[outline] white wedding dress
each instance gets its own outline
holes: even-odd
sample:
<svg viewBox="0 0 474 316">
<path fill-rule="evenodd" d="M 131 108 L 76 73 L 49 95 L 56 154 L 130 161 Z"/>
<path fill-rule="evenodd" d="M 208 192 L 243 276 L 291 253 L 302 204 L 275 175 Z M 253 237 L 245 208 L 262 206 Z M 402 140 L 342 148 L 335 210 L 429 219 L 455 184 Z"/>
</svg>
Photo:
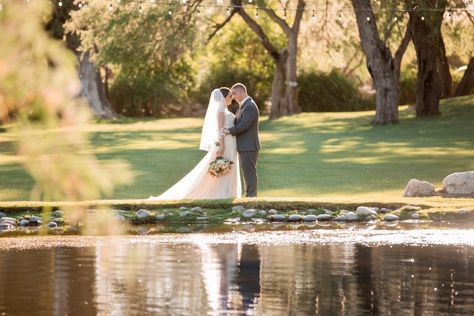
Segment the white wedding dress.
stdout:
<svg viewBox="0 0 474 316">
<path fill-rule="evenodd" d="M 179 181 L 165 192 L 158 196 L 152 196 L 148 199 L 155 200 L 207 199 L 220 199 L 237 198 L 241 197 L 241 186 L 240 171 L 236 140 L 235 136 L 229 134 L 225 136 L 220 132 L 221 128 L 225 127 L 229 128 L 234 126 L 235 115 L 226 109 L 222 93 L 217 89 L 212 92 L 209 105 L 204 122 L 201 140 L 200 149 L 208 151 L 202 160 L 186 175 Z M 224 158 L 234 162 L 229 173 L 218 177 L 211 176 L 208 172 L 209 164 L 215 159 L 218 148 L 215 143 L 220 137 L 224 137 Z M 218 113 L 224 113 L 224 122 L 218 122 Z"/>
</svg>

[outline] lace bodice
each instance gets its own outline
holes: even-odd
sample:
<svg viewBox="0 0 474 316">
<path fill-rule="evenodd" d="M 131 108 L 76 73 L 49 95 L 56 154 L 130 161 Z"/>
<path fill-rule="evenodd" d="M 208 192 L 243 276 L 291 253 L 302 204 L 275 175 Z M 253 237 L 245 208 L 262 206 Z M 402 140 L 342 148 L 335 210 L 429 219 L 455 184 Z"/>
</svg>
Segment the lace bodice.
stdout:
<svg viewBox="0 0 474 316">
<path fill-rule="evenodd" d="M 227 128 L 233 127 L 234 125 L 235 115 L 231 112 L 227 110 L 225 112 L 225 119 L 224 126 Z"/>
</svg>

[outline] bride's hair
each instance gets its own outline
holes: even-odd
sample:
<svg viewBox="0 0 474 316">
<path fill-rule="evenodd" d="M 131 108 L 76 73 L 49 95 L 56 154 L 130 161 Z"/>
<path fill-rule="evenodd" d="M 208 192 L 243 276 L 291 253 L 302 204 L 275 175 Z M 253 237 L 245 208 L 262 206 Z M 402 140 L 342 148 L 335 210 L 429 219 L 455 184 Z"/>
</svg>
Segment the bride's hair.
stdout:
<svg viewBox="0 0 474 316">
<path fill-rule="evenodd" d="M 224 98 L 228 96 L 227 95 L 232 91 L 228 88 L 226 87 L 223 87 L 219 88 L 220 91 L 224 97 Z"/>
</svg>

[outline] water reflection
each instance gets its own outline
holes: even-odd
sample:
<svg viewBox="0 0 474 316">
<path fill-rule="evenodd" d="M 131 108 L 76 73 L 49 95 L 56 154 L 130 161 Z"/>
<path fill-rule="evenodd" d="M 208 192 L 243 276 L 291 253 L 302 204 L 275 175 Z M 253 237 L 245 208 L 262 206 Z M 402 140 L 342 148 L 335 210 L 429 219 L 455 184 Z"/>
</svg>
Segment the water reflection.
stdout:
<svg viewBox="0 0 474 316">
<path fill-rule="evenodd" d="M 420 247 L 400 245 L 372 246 L 357 244 L 257 245 L 237 242 L 212 244 L 197 240 L 193 243 L 165 244 L 142 241 L 98 244 L 94 247 L 74 248 L 59 246 L 54 248 L 26 250 L 4 250 L 0 252 L 0 315 L 131 315 L 218 315 L 227 314 L 282 315 L 356 315 L 361 314 L 408 315 L 470 315 L 474 309 L 474 277 L 472 273 L 474 248 L 465 246 L 432 246 Z"/>
</svg>

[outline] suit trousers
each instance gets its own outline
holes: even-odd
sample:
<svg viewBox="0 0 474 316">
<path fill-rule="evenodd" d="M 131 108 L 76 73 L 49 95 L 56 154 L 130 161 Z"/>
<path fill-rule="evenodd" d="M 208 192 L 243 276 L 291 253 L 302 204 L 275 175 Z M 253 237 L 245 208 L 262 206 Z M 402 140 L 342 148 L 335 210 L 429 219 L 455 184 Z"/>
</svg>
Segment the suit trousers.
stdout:
<svg viewBox="0 0 474 316">
<path fill-rule="evenodd" d="M 244 185 L 245 189 L 246 197 L 256 197 L 257 195 L 258 180 L 257 169 L 257 165 L 258 151 L 247 151 L 243 152 L 239 152 L 239 159 L 242 171 L 243 171 Z"/>
</svg>

